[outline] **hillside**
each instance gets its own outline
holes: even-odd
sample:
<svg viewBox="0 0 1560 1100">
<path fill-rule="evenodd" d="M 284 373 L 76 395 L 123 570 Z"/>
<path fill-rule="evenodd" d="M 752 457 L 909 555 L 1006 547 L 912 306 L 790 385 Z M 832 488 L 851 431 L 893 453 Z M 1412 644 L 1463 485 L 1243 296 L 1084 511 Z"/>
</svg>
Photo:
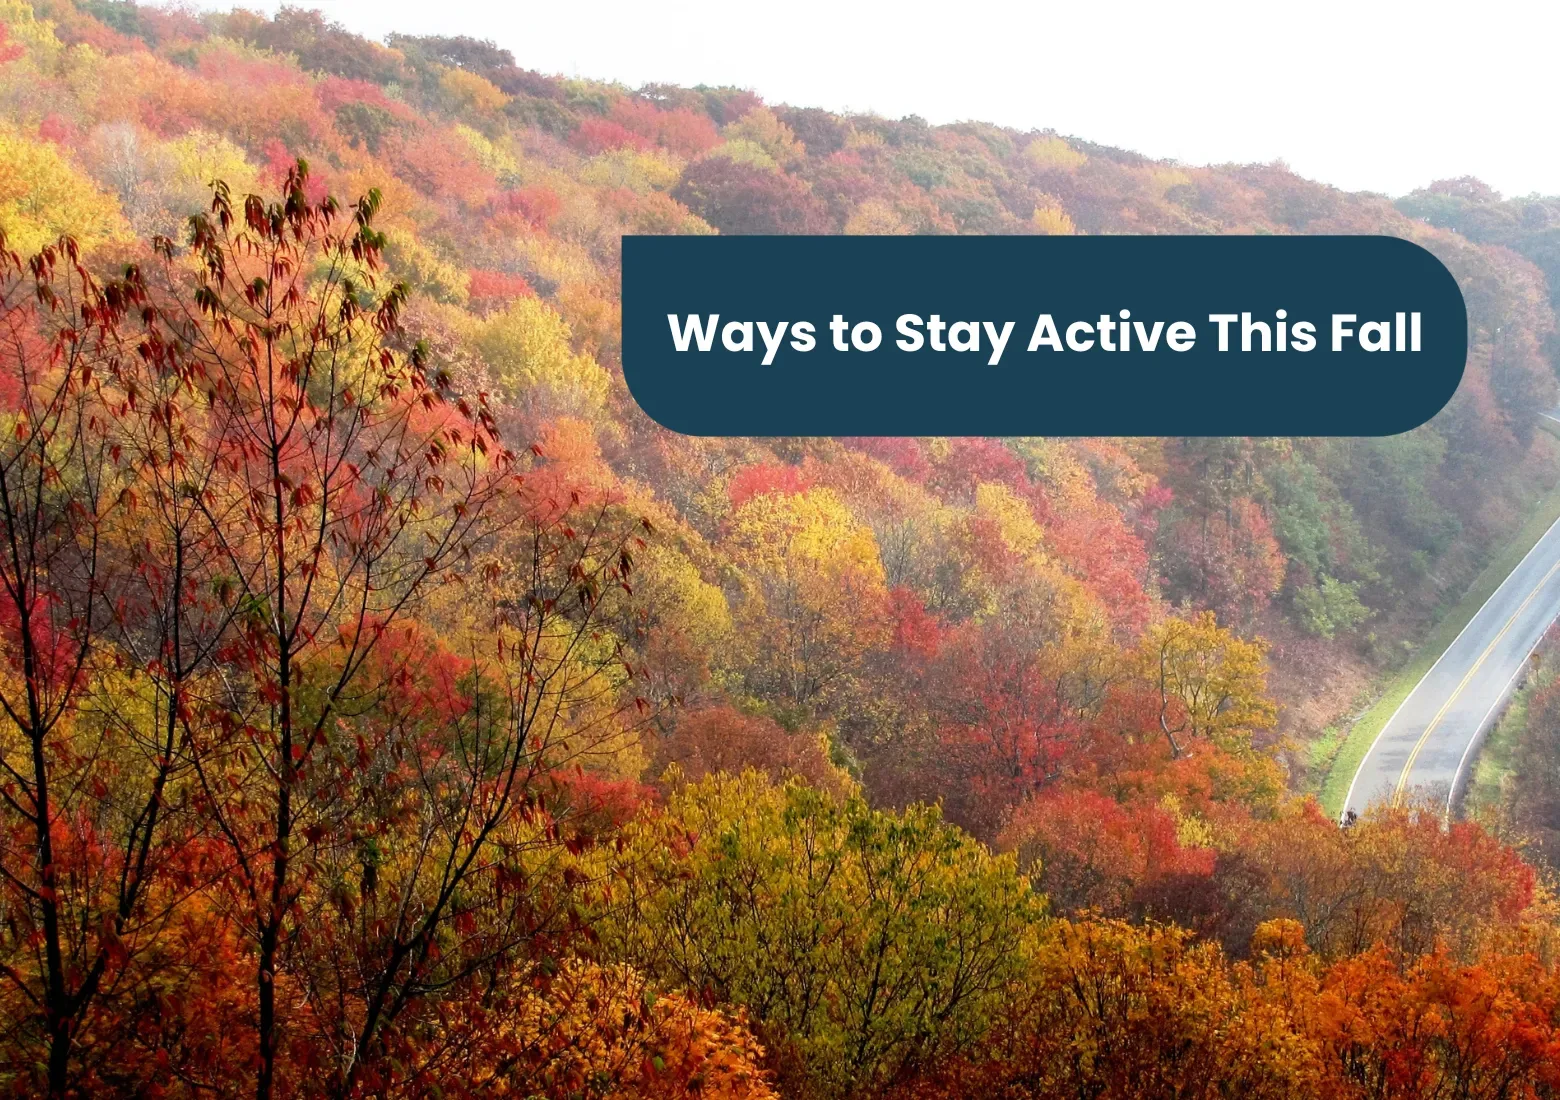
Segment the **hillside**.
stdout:
<svg viewBox="0 0 1560 1100">
<path fill-rule="evenodd" d="M 695 545 L 703 580 L 716 584 L 732 485 L 777 465 L 811 469 L 803 480 L 831 482 L 847 463 L 867 466 L 878 487 L 833 488 L 882 543 L 887 533 L 867 496 L 893 482 L 922 498 L 903 509 L 968 521 L 980 480 L 1040 500 L 1080 494 L 1124 545 L 1105 576 L 1054 539 L 1058 564 L 1111 604 L 1120 585 L 1138 623 L 1158 601 L 1209 608 L 1241 631 L 1259 630 L 1277 642 L 1280 694 L 1294 708 L 1285 728 L 1309 736 L 1350 700 L 1327 695 L 1332 709 L 1308 701 L 1324 680 L 1347 684 L 1401 658 L 1395 643 L 1422 630 L 1427 613 L 1469 580 L 1492 545 L 1552 479 L 1548 441 L 1533 437 L 1531 410 L 1553 403 L 1552 318 L 1543 274 L 1511 252 L 1510 234 L 1471 230 L 1438 212 L 1462 202 L 1455 184 L 1393 204 L 1307 182 L 1276 165 L 1187 168 L 1049 133 L 1020 134 L 976 122 L 943 127 L 772 105 L 743 89 L 622 88 L 522 71 L 506 51 L 470 40 L 394 38 L 387 49 L 292 8 L 271 22 L 241 12 L 202 20 L 108 0 L 94 5 L 51 5 L 7 19 L 17 55 L 6 66 L 7 141 L 25 154 L 9 189 L 67 188 L 85 176 L 96 186 L 73 201 L 32 220 L 20 243 L 40 244 L 84 203 L 104 244 L 175 229 L 215 173 L 239 190 L 275 181 L 295 156 L 309 159 L 316 187 L 344 197 L 380 188 L 390 267 L 424 296 L 414 327 L 456 342 L 489 376 L 520 436 L 533 440 L 568 417 L 579 443 L 598 448 L 609 470 L 652 491 Z M 1467 381 L 1435 424 L 1403 438 L 1371 441 L 1032 443 L 717 443 L 673 438 L 644 422 L 621 386 L 615 318 L 618 233 L 709 232 L 925 233 L 1146 232 L 1396 233 L 1438 253 L 1463 282 L 1475 335 Z M 884 580 L 953 624 L 968 618 L 981 594 L 947 592 L 887 561 Z M 505 329 L 556 345 L 548 362 L 518 362 Z M 1535 237 L 1557 214 L 1535 202 L 1521 221 Z"/>
<path fill-rule="evenodd" d="M 957 1096 L 961 1075 L 990 1083 L 990 1095 L 1046 1096 L 1078 1070 L 1049 1036 L 1128 1024 L 1069 1015 L 1068 980 L 1088 959 L 1186 959 L 1186 969 L 1123 977 L 1168 1005 L 1211 997 L 1219 1036 L 1281 1020 L 1296 1038 L 1283 1066 L 1197 1032 L 1205 1065 L 1236 1066 L 1218 1080 L 1256 1095 L 1355 1095 L 1337 993 L 1392 982 L 1400 1023 L 1453 984 L 1489 978 L 1551 1010 L 1560 987 L 1548 966 L 1514 946 L 1553 934 L 1535 871 L 1477 827 L 1395 810 L 1340 834 L 1306 798 L 1305 748 L 1404 662 L 1440 609 L 1457 600 L 1560 474 L 1560 440 L 1534 430 L 1558 399 L 1556 200 L 1503 200 L 1472 180 L 1435 183 L 1396 202 L 1299 179 L 1283 165 L 1180 166 L 1052 132 L 932 125 L 766 102 L 742 88 L 630 88 L 519 68 L 508 50 L 470 39 L 391 36 L 384 45 L 285 7 L 273 20 L 243 10 L 201 17 L 130 0 L 0 0 L 0 226 L 22 261 L 70 234 L 85 260 L 7 268 L 7 477 L 51 469 L 60 491 L 91 496 L 100 484 L 78 456 L 56 468 L 27 397 L 64 349 L 108 358 L 114 391 L 80 429 L 126 431 L 149 452 L 136 520 L 93 539 L 83 607 L 102 599 L 111 633 L 60 683 L 60 721 L 112 742 L 46 759 L 41 718 L 0 742 L 62 769 L 72 808 L 57 819 L 36 800 L 7 827 L 6 1011 L 26 1016 L 33 972 L 73 989 L 70 967 L 36 945 L 74 935 L 82 955 L 133 973 L 142 951 L 96 870 L 104 841 L 151 836 L 113 777 L 160 777 L 147 804 L 180 806 L 168 907 L 139 927 L 149 971 L 126 981 L 104 1036 L 156 1000 L 158 1029 L 97 1044 L 66 993 L 32 1017 L 28 1050 L 85 1049 L 84 1087 L 134 1090 L 170 1063 L 188 1066 L 189 1095 L 238 1067 L 333 1065 L 332 1095 L 429 1095 L 429 1080 L 513 1068 L 515 1088 L 562 1095 L 601 1066 L 561 1067 L 535 1051 L 578 1043 L 617 1061 L 605 1096 L 706 1095 L 654 1089 L 640 1063 L 701 1080 L 715 1066 L 724 1096 Z M 1447 263 L 1470 310 L 1470 354 L 1462 386 L 1431 423 L 1382 439 L 701 439 L 658 428 L 637 409 L 621 376 L 618 241 L 625 233 L 1389 233 L 1423 244 Z M 275 431 L 244 313 L 298 271 L 308 304 L 338 310 L 332 353 L 363 348 L 362 377 L 289 391 L 323 425 L 375 392 L 430 452 L 482 454 L 403 485 L 371 554 L 354 541 L 374 508 L 276 470 L 257 480 L 218 413 Z M 213 522 L 168 608 L 156 603 L 185 525 L 216 500 L 267 532 L 268 515 L 243 511 L 271 495 L 316 520 L 315 559 L 246 549 Z M 0 693 L 34 691 L 33 608 L 80 581 L 80 560 L 43 571 L 0 625 L 15 656 Z M 871 949 L 936 988 L 877 1007 L 861 980 L 819 1008 L 791 977 L 844 974 Z M 61 321 L 44 338 L 30 305 L 63 281 L 90 303 L 93 276 L 115 290 L 92 349 Z M 194 603 L 188 701 L 145 624 Z M 79 920 L 50 933 L 50 835 L 79 867 Z M 439 883 L 418 843 L 472 858 L 483 887 Z M 302 611 L 289 630 L 284 605 L 324 577 L 363 602 Z M 569 1031 L 603 1003 L 643 1009 L 610 1037 Z M 291 1010 L 296 1028 L 251 1047 L 226 1037 Z M 432 915 L 388 933 L 376 896 L 404 890 L 405 911 Z M 491 835 L 441 806 L 493 797 Z M 1087 1095 L 1186 1095 L 1132 1090 L 1131 1061 Z M 156 430 L 177 422 L 202 442 L 160 453 Z M 162 471 L 192 465 L 217 488 L 188 488 Z M 1012 1034 L 1015 1048 L 982 1060 L 980 1035 Z M 471 754 L 471 776 L 412 774 Z M 787 939 L 801 926 L 844 929 L 822 945 Z M 92 616 L 59 614 L 45 651 Z M 265 249 L 231 240 L 224 217 L 265 237 Z M 424 408 L 379 372 L 407 368 Z M 278 587 L 233 597 L 234 586 L 276 571 Z M 103 351 L 123 340 L 164 375 Z M 1164 1035 L 1131 1032 L 1146 1067 Z M 798 953 L 765 971 L 757 943 Z M 311 868 L 287 895 L 286 852 Z M 292 708 L 320 723 L 294 742 Z M 43 1079 L 0 1070 L 0 1091 Z"/>
</svg>

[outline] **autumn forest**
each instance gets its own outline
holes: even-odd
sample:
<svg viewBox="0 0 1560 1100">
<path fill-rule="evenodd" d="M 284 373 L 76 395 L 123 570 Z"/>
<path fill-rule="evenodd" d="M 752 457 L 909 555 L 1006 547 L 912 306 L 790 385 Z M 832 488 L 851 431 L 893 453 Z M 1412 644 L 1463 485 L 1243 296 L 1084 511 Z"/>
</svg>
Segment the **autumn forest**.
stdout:
<svg viewBox="0 0 1560 1100">
<path fill-rule="evenodd" d="M 1488 1100 L 1560 1096 L 1559 687 L 1533 697 L 1517 793 L 1454 819 L 1411 797 L 1340 826 L 1327 787 L 1337 736 L 1560 480 L 1560 443 L 1533 416 L 1559 398 L 1560 199 L 1505 199 L 1474 179 L 1441 181 L 1400 199 L 1338 191 L 1275 165 L 1182 166 L 1056 134 L 792 108 L 731 87 L 624 86 L 526 71 L 505 48 L 468 38 L 360 38 L 315 12 L 195 14 L 116 0 L 0 0 L 0 1096 L 29 1097 L 850 1098 Z M 1447 409 L 1415 432 L 1381 439 L 705 439 L 660 429 L 622 383 L 617 270 L 623 234 L 1385 233 L 1424 244 L 1458 277 L 1470 313 L 1468 373 Z"/>
</svg>

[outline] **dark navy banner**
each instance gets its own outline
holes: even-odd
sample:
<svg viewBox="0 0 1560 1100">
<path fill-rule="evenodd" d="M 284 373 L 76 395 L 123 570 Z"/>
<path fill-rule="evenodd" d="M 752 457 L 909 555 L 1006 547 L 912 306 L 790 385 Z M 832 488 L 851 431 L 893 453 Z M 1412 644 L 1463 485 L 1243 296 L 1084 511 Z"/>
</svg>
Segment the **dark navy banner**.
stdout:
<svg viewBox="0 0 1560 1100">
<path fill-rule="evenodd" d="M 706 435 L 1388 435 L 1410 430 L 1440 411 L 1459 384 L 1466 358 L 1467 320 L 1455 279 L 1430 252 L 1398 238 L 1366 236 L 626 237 L 623 241 L 623 362 L 628 387 L 649 416 L 677 432 Z"/>
</svg>

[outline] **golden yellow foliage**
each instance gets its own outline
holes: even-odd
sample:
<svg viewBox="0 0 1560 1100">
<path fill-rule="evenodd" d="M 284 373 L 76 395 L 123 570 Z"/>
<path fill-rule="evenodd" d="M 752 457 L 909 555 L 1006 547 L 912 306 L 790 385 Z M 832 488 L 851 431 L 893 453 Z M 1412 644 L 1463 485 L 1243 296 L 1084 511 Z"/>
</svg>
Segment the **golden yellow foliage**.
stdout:
<svg viewBox="0 0 1560 1100">
<path fill-rule="evenodd" d="M 1162 196 L 1171 189 L 1178 186 L 1184 186 L 1191 183 L 1191 178 L 1185 170 L 1172 166 L 1156 166 L 1149 169 L 1147 173 L 1148 180 L 1151 187 L 1157 195 Z"/>
<path fill-rule="evenodd" d="M 862 654 L 880 641 L 886 628 L 880 615 L 887 588 L 873 532 L 855 518 L 834 491 L 820 488 L 801 493 L 763 493 L 745 502 L 730 519 L 728 550 L 748 579 L 739 617 L 739 634 L 748 650 L 744 655 L 750 680 L 799 703 L 810 701 L 848 675 Z"/>
<path fill-rule="evenodd" d="M 1025 925 L 1041 907 L 1010 855 L 998 856 L 943 820 L 936 806 L 912 805 L 899 812 L 876 811 L 857 793 L 841 798 L 794 780 L 779 785 L 759 771 L 749 770 L 675 786 L 663 815 L 642 817 L 630 827 L 603 941 L 651 973 L 669 973 L 697 988 L 719 988 L 728 1000 L 762 1013 L 769 1032 L 801 1056 L 805 1081 L 784 1080 L 786 1095 L 841 1098 L 891 1095 L 889 1084 L 920 1061 L 952 1053 L 984 1028 L 1023 966 L 1019 948 Z"/>
<path fill-rule="evenodd" d="M 722 135 L 728 144 L 744 141 L 749 142 L 761 149 L 775 164 L 784 167 L 797 163 L 806 156 L 805 147 L 786 124 L 769 108 L 760 106 L 749 111 L 736 121 L 725 127 Z"/>
<path fill-rule="evenodd" d="M 467 301 L 469 276 L 465 270 L 441 257 L 412 234 L 398 229 L 386 231 L 385 264 L 393 274 L 403 279 L 412 287 L 439 302 L 463 305 Z"/>
<path fill-rule="evenodd" d="M 1041 556 L 1044 532 L 1036 521 L 1030 506 L 1005 485 L 994 481 L 977 485 L 975 496 L 975 515 L 992 521 L 1007 547 L 1015 555 L 1024 559 L 1034 559 Z"/>
<path fill-rule="evenodd" d="M 747 1027 L 744 1014 L 703 1007 L 684 994 L 660 992 L 631 967 L 570 960 L 546 984 L 517 981 L 491 998 L 480 1026 L 495 1031 L 490 1051 L 480 1047 L 465 1070 L 475 1093 L 499 1097 L 567 1096 L 587 1100 L 772 1100 L 776 1095 L 761 1067 L 764 1051 Z"/>
<path fill-rule="evenodd" d="M 500 110 L 509 102 L 509 97 L 490 82 L 481 76 L 462 69 L 452 68 L 447 70 L 440 76 L 440 88 L 458 107 L 484 113 L 492 113 Z"/>
<path fill-rule="evenodd" d="M 739 138 L 723 142 L 705 154 L 706 157 L 726 159 L 738 163 L 773 171 L 779 171 L 778 163 L 763 145 L 750 139 Z"/>
<path fill-rule="evenodd" d="M 189 132 L 169 143 L 167 149 L 173 160 L 177 182 L 186 190 L 193 192 L 207 192 L 208 200 L 210 185 L 217 180 L 225 181 L 234 195 L 248 194 L 258 189 L 258 173 L 247 157 L 243 149 L 222 135 L 198 129 Z"/>
<path fill-rule="evenodd" d="M 54 31 L 54 21 L 37 19 L 33 5 L 22 0 L 0 0 L 0 23 L 5 24 L 8 40 L 22 46 L 41 61 L 55 59 L 62 46 Z"/>
<path fill-rule="evenodd" d="M 1160 726 L 1176 751 L 1183 747 L 1176 739 L 1178 734 L 1209 738 L 1229 750 L 1247 747 L 1252 730 L 1271 728 L 1277 722 L 1276 708 L 1266 695 L 1266 644 L 1260 640 L 1244 641 L 1217 624 L 1214 612 L 1204 611 L 1188 619 L 1169 618 L 1153 626 L 1145 634 L 1137 654 L 1142 676 L 1156 687 L 1160 700 Z"/>
<path fill-rule="evenodd" d="M 68 232 L 85 248 L 129 238 L 129 228 L 114 199 L 87 177 L 53 145 L 29 139 L 10 127 L 0 128 L 0 227 L 5 231 L 10 248 L 27 256 Z"/>
<path fill-rule="evenodd" d="M 1073 148 L 1063 139 L 1053 136 L 1047 136 L 1031 141 L 1024 149 L 1023 154 L 1026 160 L 1037 169 L 1050 170 L 1074 171 L 1088 161 L 1087 154 Z"/>
<path fill-rule="evenodd" d="M 517 160 L 509 150 L 495 143 L 479 131 L 462 123 L 453 128 L 455 134 L 471 148 L 479 165 L 507 185 L 511 185 L 518 179 L 519 167 Z"/>
<path fill-rule="evenodd" d="M 506 308 L 474 326 L 472 341 L 492 369 L 505 398 L 539 411 L 590 418 L 600 413 L 610 386 L 609 376 L 595 361 L 572 350 L 570 326 L 548 305 L 535 298 L 518 298 Z"/>
<path fill-rule="evenodd" d="M 1031 218 L 1031 223 L 1039 233 L 1046 235 L 1072 235 L 1076 233 L 1076 228 L 1070 216 L 1059 205 L 1044 204 L 1036 207 Z"/>
<path fill-rule="evenodd" d="M 588 249 L 576 242 L 549 235 L 531 234 L 518 237 L 511 241 L 523 269 L 533 271 L 544 279 L 560 286 L 569 283 L 590 284 L 601 280 L 600 274 Z"/>
<path fill-rule="evenodd" d="M 636 565 L 637 582 L 649 605 L 647 609 L 652 632 L 658 629 L 699 651 L 711 652 L 730 636 L 732 618 L 724 592 L 717 586 L 706 581 L 692 560 L 675 547 L 663 541 L 653 541 L 639 553 Z"/>
<path fill-rule="evenodd" d="M 844 232 L 848 235 L 908 235 L 911 230 L 889 203 L 880 199 L 868 199 L 857 206 L 844 226 Z"/>
<path fill-rule="evenodd" d="M 668 191 L 675 187 L 681 177 L 683 164 L 675 155 L 662 150 L 640 151 L 624 147 L 604 152 L 590 159 L 581 173 L 581 181 L 592 186 L 627 189 L 641 194 L 651 191 Z"/>
<path fill-rule="evenodd" d="M 1014 1048 L 1014 1063 L 1004 1071 L 1025 1084 L 1012 1095 L 1034 1097 L 1067 1094 L 1098 1096 L 1238 1095 L 1253 1100 L 1277 1100 L 1317 1094 L 1317 1066 L 1311 1042 L 1288 1012 L 1265 997 L 1248 968 L 1229 966 L 1217 944 L 1197 940 L 1179 927 L 1150 924 L 1141 928 L 1115 921 L 1061 922 L 1047 928 L 1034 952 L 1032 990 Z M 1263 944 L 1284 941 L 1286 929 L 1262 929 Z"/>
</svg>

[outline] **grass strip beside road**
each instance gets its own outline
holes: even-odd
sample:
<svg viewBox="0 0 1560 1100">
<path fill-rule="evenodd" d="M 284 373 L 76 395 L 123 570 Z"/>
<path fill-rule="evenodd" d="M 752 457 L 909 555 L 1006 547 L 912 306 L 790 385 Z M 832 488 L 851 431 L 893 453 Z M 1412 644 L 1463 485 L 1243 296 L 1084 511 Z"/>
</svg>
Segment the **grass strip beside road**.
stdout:
<svg viewBox="0 0 1560 1100">
<path fill-rule="evenodd" d="M 1399 706 L 1476 613 L 1560 515 L 1560 484 L 1541 500 L 1528 519 L 1478 575 L 1460 600 L 1442 616 L 1415 652 L 1413 660 L 1386 680 L 1380 696 L 1354 723 L 1334 755 L 1319 795 L 1322 806 L 1331 816 L 1340 813 L 1354 775 L 1378 734 Z"/>
<path fill-rule="evenodd" d="M 1516 748 L 1526 733 L 1528 704 L 1533 694 L 1549 677 L 1541 666 L 1531 680 L 1515 693 L 1505 713 L 1489 734 L 1479 753 L 1478 759 L 1464 803 L 1465 814 L 1477 818 L 1482 814 L 1498 812 L 1505 781 L 1511 773 Z"/>
</svg>

